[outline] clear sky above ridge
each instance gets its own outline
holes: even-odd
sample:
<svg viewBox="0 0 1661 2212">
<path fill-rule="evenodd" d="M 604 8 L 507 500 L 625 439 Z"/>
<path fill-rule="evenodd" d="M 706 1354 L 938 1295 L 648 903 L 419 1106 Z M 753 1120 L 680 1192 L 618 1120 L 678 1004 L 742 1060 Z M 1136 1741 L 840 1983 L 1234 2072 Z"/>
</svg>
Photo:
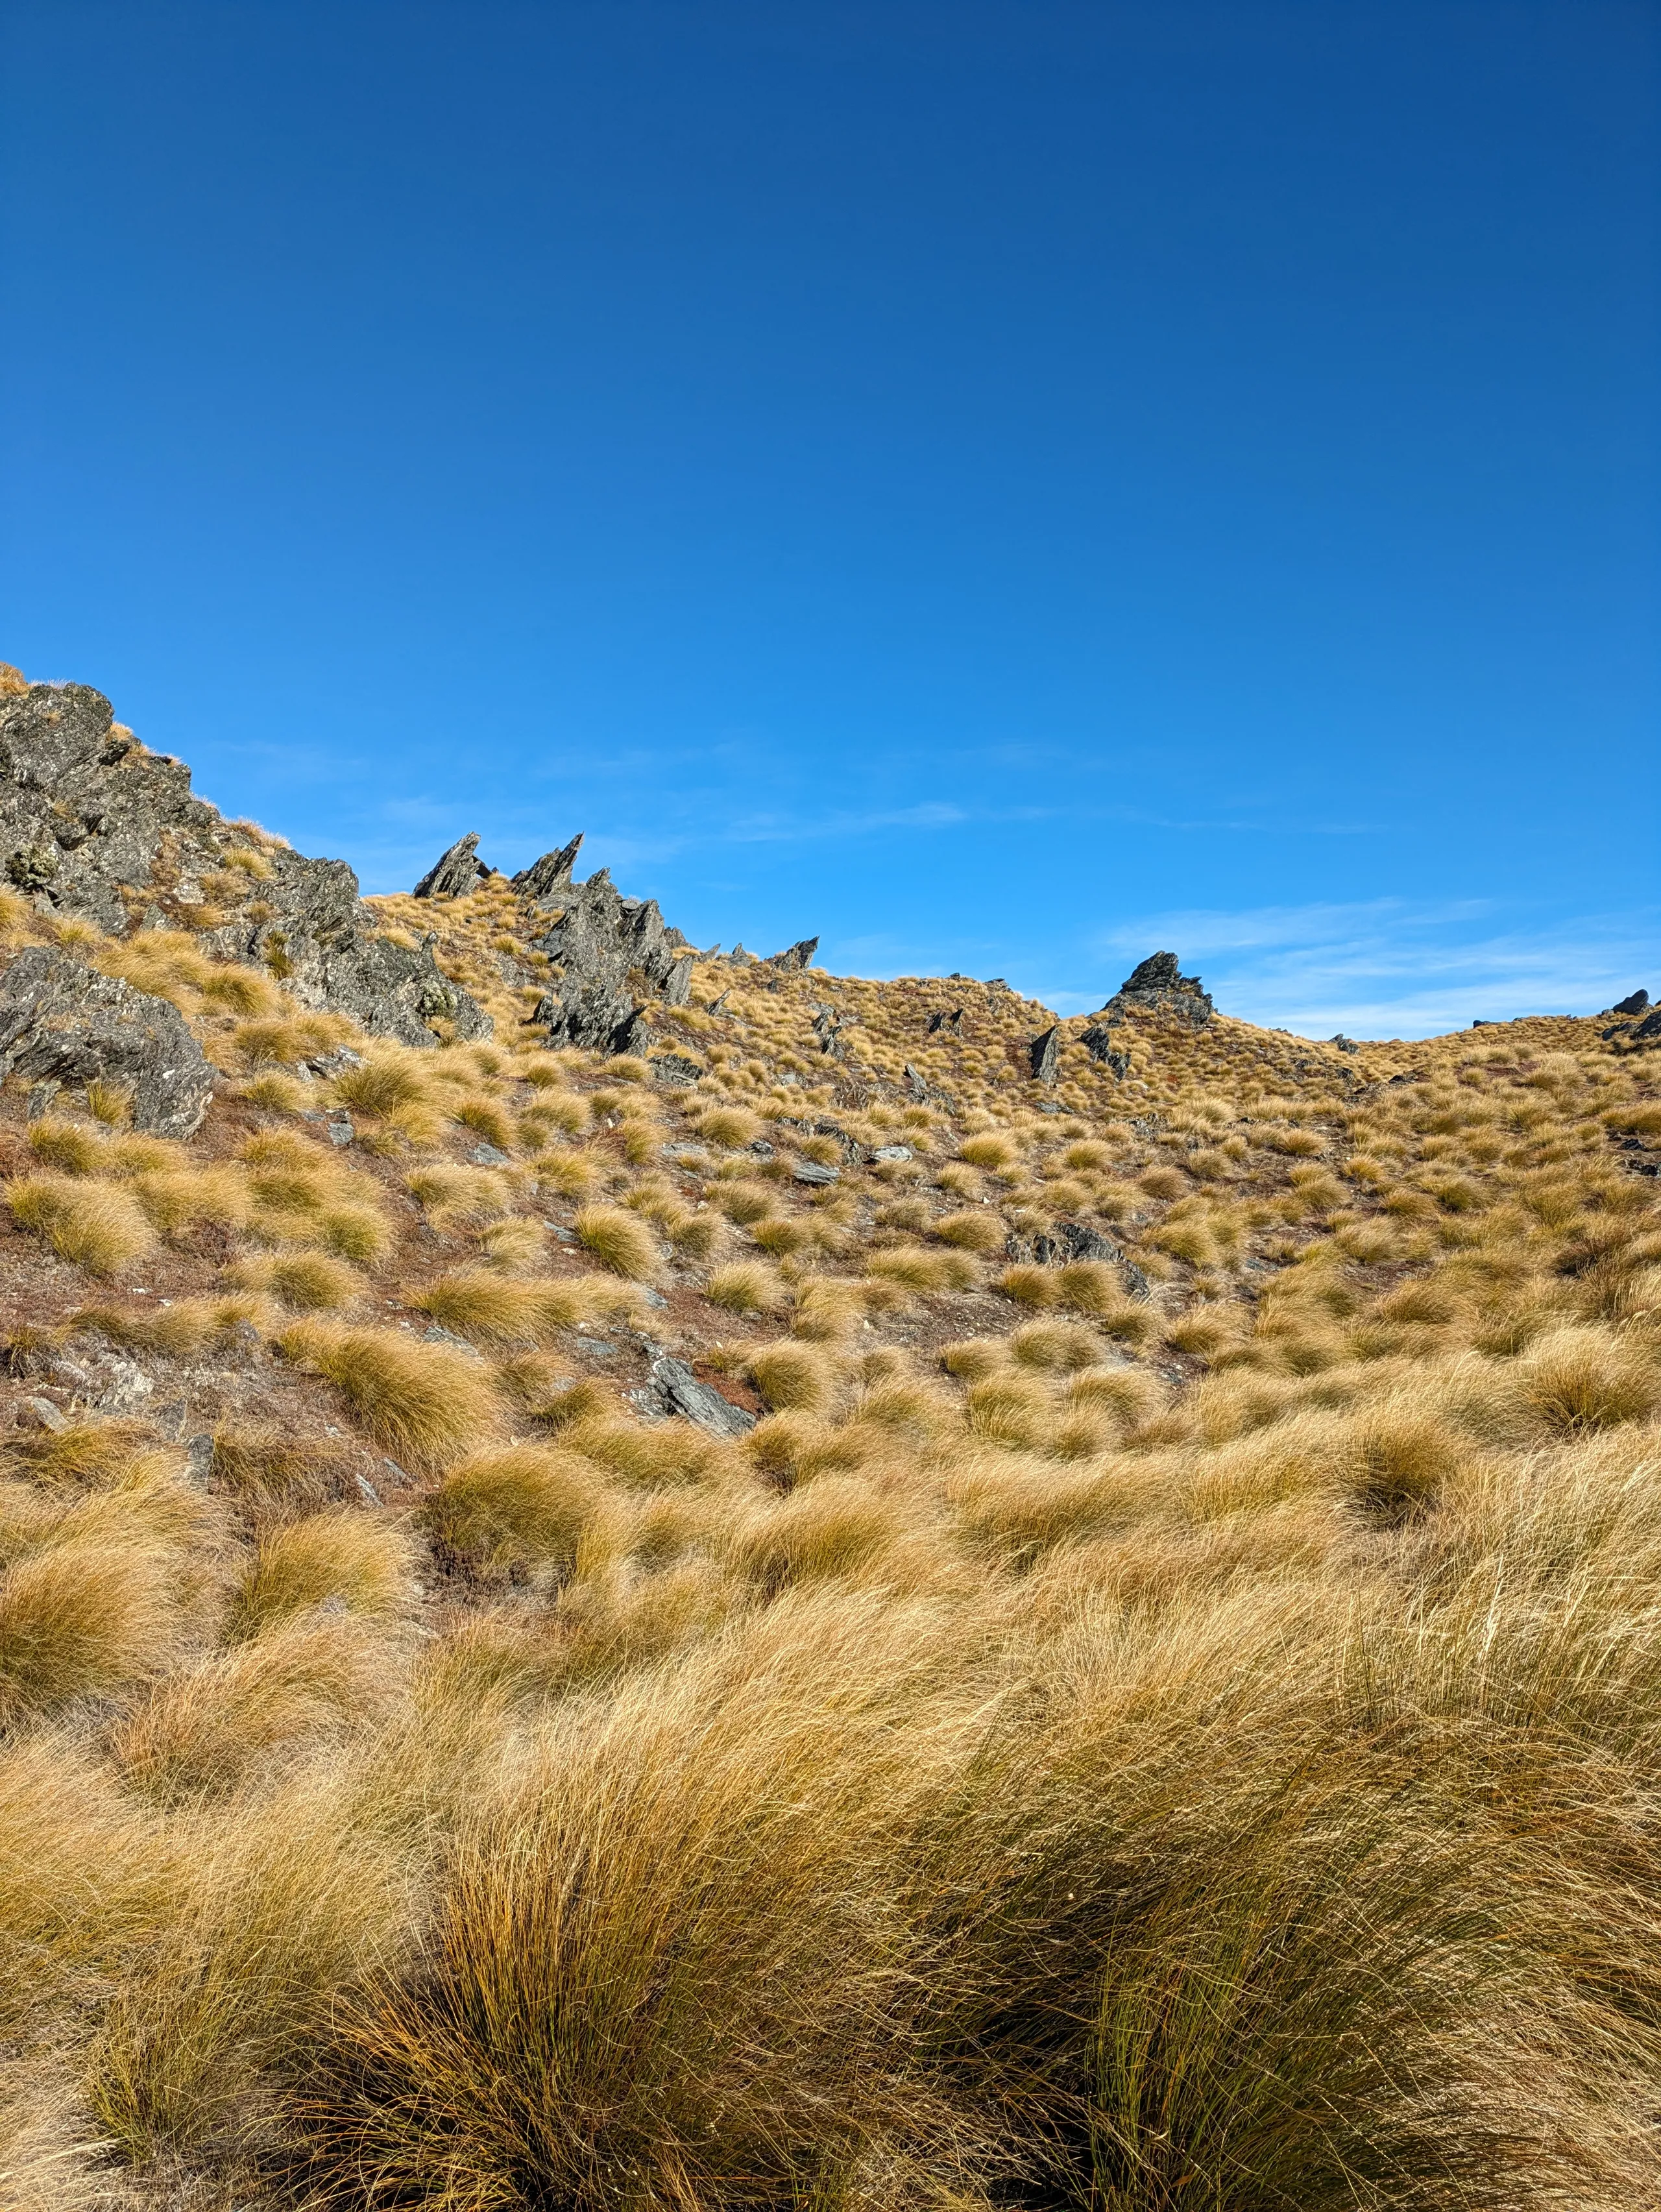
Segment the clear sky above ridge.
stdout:
<svg viewBox="0 0 1661 2212">
<path fill-rule="evenodd" d="M 1661 877 L 1655 813 L 1661 680 L 1661 6 L 1624 0 L 537 0 L 537 4 L 0 0 L 0 234 L 7 305 L 0 358 L 0 653 L 36 678 L 93 682 L 149 743 L 188 758 L 206 796 L 357 866 L 368 890 L 403 888 L 465 828 L 509 867 L 569 837 L 693 936 L 766 951 L 813 931 L 842 970 L 996 974 L 1068 1012 L 1097 1006 L 1143 952 L 1170 945 L 1233 1012 L 1314 1033 L 1416 1034 L 1526 1011 L 1594 1011 L 1641 981 L 1661 996 Z"/>
</svg>

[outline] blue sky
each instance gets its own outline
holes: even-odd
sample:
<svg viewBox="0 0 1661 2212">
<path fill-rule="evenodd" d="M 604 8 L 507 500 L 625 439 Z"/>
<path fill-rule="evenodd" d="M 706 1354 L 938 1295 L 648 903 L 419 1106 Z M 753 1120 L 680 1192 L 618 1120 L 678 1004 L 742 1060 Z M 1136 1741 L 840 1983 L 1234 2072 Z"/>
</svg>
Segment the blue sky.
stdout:
<svg viewBox="0 0 1661 2212">
<path fill-rule="evenodd" d="M 1530 1010 L 1592 1011 L 1661 973 L 1656 788 L 1661 489 L 1661 8 L 1599 0 L 1159 0 L 1156 3 L 537 0 L 537 5 L 11 0 L 0 10 L 0 231 L 9 311 L 0 361 L 0 653 L 38 678 L 89 680 L 215 799 L 400 889 L 465 828 L 509 867 L 585 829 L 589 855 L 697 939 L 771 948 L 816 931 L 832 968 L 997 974 L 1066 1012 L 1095 1006 L 1145 951 L 1175 948 L 1233 1012 L 1316 1034 L 1419 1034 Z"/>
</svg>

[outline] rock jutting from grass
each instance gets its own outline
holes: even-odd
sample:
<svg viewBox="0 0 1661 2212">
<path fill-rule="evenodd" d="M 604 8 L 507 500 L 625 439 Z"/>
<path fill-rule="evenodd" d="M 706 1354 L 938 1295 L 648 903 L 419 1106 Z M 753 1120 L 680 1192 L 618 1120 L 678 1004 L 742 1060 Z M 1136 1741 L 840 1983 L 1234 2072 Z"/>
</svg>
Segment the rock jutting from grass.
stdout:
<svg viewBox="0 0 1661 2212">
<path fill-rule="evenodd" d="M 0 1073 L 17 1073 L 45 1086 L 83 1091 L 88 1083 L 100 1082 L 129 1091 L 133 1127 L 147 1133 L 184 1139 L 196 1133 L 213 1094 L 214 1070 L 177 1007 L 52 948 L 35 945 L 20 953 L 0 982 Z"/>
<path fill-rule="evenodd" d="M 0 700 L 0 866 L 13 883 L 52 912 L 84 916 L 112 935 L 125 936 L 139 927 L 188 929 L 216 957 L 265 967 L 307 1007 L 349 1014 L 370 1034 L 420 1046 L 435 1042 L 432 1024 L 442 1020 L 462 1042 L 489 1036 L 492 1022 L 472 997 L 441 975 L 428 945 L 410 945 L 378 934 L 347 862 L 307 858 L 246 824 L 229 822 L 192 792 L 190 769 L 172 757 L 151 753 L 113 720 L 110 702 L 89 686 L 32 684 Z"/>
</svg>

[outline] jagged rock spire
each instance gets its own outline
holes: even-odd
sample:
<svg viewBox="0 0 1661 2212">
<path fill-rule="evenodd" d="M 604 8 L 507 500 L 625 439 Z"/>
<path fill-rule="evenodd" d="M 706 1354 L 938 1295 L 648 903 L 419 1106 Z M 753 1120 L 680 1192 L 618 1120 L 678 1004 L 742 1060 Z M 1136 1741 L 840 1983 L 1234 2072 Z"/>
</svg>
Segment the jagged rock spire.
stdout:
<svg viewBox="0 0 1661 2212">
<path fill-rule="evenodd" d="M 479 880 L 491 872 L 476 858 L 480 833 L 469 832 L 446 851 L 415 887 L 413 896 L 421 898 L 445 898 L 463 896 L 473 890 Z"/>
</svg>

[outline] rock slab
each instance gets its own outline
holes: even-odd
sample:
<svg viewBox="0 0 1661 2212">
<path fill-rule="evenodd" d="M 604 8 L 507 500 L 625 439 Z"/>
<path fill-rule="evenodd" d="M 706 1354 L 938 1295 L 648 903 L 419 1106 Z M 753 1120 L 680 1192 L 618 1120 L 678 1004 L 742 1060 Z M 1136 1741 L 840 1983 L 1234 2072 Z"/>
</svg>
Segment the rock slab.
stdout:
<svg viewBox="0 0 1661 2212">
<path fill-rule="evenodd" d="M 125 1089 L 131 1094 L 132 1126 L 144 1133 L 183 1139 L 196 1133 L 212 1096 L 215 1072 L 176 1006 L 52 948 L 31 946 L 18 956 L 0 981 L 0 1071 L 68 1088 L 82 1089 L 95 1079 Z"/>
</svg>

